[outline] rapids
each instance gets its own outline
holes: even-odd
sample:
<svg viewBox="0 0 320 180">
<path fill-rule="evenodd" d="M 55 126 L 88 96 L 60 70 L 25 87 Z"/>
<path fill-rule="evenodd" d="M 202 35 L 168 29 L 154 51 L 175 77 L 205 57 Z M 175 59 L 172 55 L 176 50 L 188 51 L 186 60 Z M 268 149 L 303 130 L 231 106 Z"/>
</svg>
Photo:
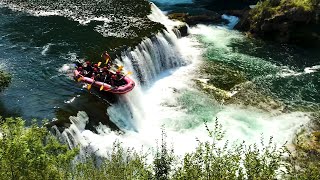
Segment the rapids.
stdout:
<svg viewBox="0 0 320 180">
<path fill-rule="evenodd" d="M 249 39 L 239 32 L 232 29 L 238 19 L 228 16 L 223 16 L 231 22 L 227 25 L 212 26 L 200 25 L 190 28 L 188 37 L 178 38 L 171 28 L 178 23 L 170 21 L 154 4 L 148 19 L 163 23 L 167 29 L 150 38 L 145 38 L 136 46 L 123 51 L 115 61 L 124 65 L 126 71 L 134 71 L 132 78 L 138 83 L 133 91 L 123 96 L 115 96 L 94 91 L 89 93 L 86 89 L 72 80 L 70 73 L 73 67 L 72 62 L 83 57 L 85 52 L 101 46 L 96 44 L 100 40 L 108 44 L 113 39 L 116 45 L 122 45 L 123 38 L 132 34 L 130 29 L 121 30 L 122 26 L 113 28 L 110 32 L 106 31 L 111 24 L 110 17 L 101 17 L 96 11 L 85 11 L 88 16 L 83 16 L 72 9 L 78 6 L 72 6 L 66 11 L 55 11 L 59 16 L 52 16 L 51 11 L 41 11 L 41 16 L 32 15 L 10 10 L 6 7 L 0 7 L 0 43 L 0 66 L 13 74 L 13 81 L 9 88 L 0 95 L 0 108 L 3 116 L 21 116 L 29 120 L 33 118 L 62 119 L 69 118 L 72 124 L 61 134 L 55 126 L 56 133 L 67 141 L 70 147 L 80 144 L 83 150 L 89 150 L 105 157 L 115 140 L 119 140 L 127 147 L 134 147 L 138 150 L 142 148 L 150 149 L 155 148 L 160 137 L 162 128 L 166 130 L 168 143 L 173 146 L 175 152 L 180 155 L 192 151 L 197 144 L 196 138 L 206 141 L 209 137 L 204 124 L 213 129 L 216 117 L 226 130 L 225 141 L 255 143 L 273 136 L 276 144 L 280 145 L 292 140 L 294 134 L 304 125 L 310 121 L 310 112 L 293 111 L 266 111 L 254 106 L 235 103 L 224 103 L 213 98 L 199 89 L 195 80 L 202 76 L 201 67 L 209 63 L 214 63 L 230 67 L 243 73 L 247 82 L 253 83 L 268 96 L 284 102 L 287 105 L 308 105 L 316 108 L 320 101 L 319 94 L 319 61 L 317 52 L 309 51 L 273 44 L 269 45 Z M 125 18 L 124 22 L 134 24 L 140 17 Z M 119 13 L 114 21 L 121 24 Z M 92 19 L 100 22 L 103 18 L 102 23 L 90 23 Z M 167 1 L 155 1 L 166 5 Z M 176 1 L 180 3 L 190 3 L 190 1 Z M 303 61 L 306 57 L 310 61 Z"/>
<path fill-rule="evenodd" d="M 140 86 L 130 93 L 120 97 L 117 102 L 111 105 L 107 110 L 111 121 L 123 130 L 124 134 L 111 131 L 106 125 L 100 125 L 96 127 L 98 134 L 83 128 L 89 119 L 83 111 L 79 112 L 77 116 L 73 116 L 69 119 L 74 122 L 64 135 L 69 143 L 71 135 L 73 140 L 70 146 L 78 143 L 83 144 L 87 152 L 88 148 L 102 156 L 106 156 L 108 151 L 112 148 L 112 143 L 117 139 L 127 147 L 150 149 L 156 147 L 156 140 L 161 139 L 161 131 L 163 127 L 166 131 L 168 144 L 172 145 L 175 153 L 180 155 L 193 150 L 197 145 L 196 139 L 209 140 L 205 126 L 206 122 L 208 127 L 213 129 L 216 117 L 226 130 L 225 139 L 232 142 L 240 142 L 244 140 L 249 144 L 258 142 L 262 139 L 269 139 L 272 135 L 277 145 L 283 145 L 286 141 L 290 141 L 299 128 L 309 122 L 309 114 L 301 112 L 280 113 L 275 111 L 268 112 L 252 107 L 247 107 L 239 105 L 224 105 L 198 90 L 193 80 L 198 76 L 197 70 L 204 60 L 202 54 L 208 52 L 209 47 L 203 46 L 208 42 L 214 44 L 213 50 L 222 51 L 219 55 L 223 57 L 225 52 L 231 51 L 229 47 L 234 40 L 245 38 L 239 33 L 230 29 L 235 25 L 232 20 L 228 27 L 214 26 L 198 26 L 190 29 L 191 36 L 184 38 L 173 37 L 173 32 L 166 32 L 168 40 L 170 44 L 166 43 L 162 50 L 171 54 L 167 46 L 177 48 L 178 57 L 172 57 L 189 63 L 184 66 L 176 68 L 168 67 L 161 72 L 157 71 L 158 64 L 151 60 L 155 52 L 149 52 L 154 43 L 146 43 L 151 40 L 142 42 L 137 48 L 129 53 L 123 53 L 122 57 L 127 68 L 134 71 L 136 75 L 134 79 L 140 82 Z M 275 70 L 265 72 L 271 73 L 279 69 L 276 65 L 261 59 L 255 58 L 256 62 L 248 62 L 250 68 L 255 68 L 262 65 Z M 161 21 L 165 17 L 151 15 L 150 18 L 159 17 L 158 22 L 167 22 L 170 20 Z M 144 85 L 143 77 L 150 80 L 152 76 L 151 84 Z M 159 9 L 153 5 L 153 12 L 159 15 Z M 160 58 L 157 62 L 163 64 L 164 59 Z M 139 59 L 139 68 L 135 66 L 135 64 Z M 140 68 L 144 68 L 144 73 L 140 73 Z M 171 21 L 165 26 L 170 27 Z M 150 69 L 149 63 L 153 64 Z"/>
</svg>

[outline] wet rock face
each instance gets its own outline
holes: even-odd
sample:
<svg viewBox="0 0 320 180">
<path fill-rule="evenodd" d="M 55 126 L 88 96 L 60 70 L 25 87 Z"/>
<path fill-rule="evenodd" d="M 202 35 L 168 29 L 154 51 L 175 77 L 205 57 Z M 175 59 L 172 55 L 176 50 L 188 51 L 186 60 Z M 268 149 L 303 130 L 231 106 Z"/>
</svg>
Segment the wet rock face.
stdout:
<svg viewBox="0 0 320 180">
<path fill-rule="evenodd" d="M 256 4 L 259 1 L 257 0 L 194 0 L 194 2 L 200 5 L 201 5 L 207 9 L 216 11 L 225 10 L 235 10 L 244 9 L 248 7 L 250 5 Z"/>
<path fill-rule="evenodd" d="M 191 15 L 187 13 L 177 13 L 169 14 L 169 18 L 171 19 L 175 19 L 186 23 L 189 25 L 203 24 L 207 24 L 218 23 L 223 22 L 223 19 L 222 19 L 220 14 L 216 13 L 211 11 L 210 13 L 206 12 L 202 14 L 197 14 Z"/>
<path fill-rule="evenodd" d="M 184 37 L 188 35 L 188 25 L 185 23 L 181 25 L 175 28 L 177 28 L 177 29 L 180 33 L 181 37 Z"/>
</svg>

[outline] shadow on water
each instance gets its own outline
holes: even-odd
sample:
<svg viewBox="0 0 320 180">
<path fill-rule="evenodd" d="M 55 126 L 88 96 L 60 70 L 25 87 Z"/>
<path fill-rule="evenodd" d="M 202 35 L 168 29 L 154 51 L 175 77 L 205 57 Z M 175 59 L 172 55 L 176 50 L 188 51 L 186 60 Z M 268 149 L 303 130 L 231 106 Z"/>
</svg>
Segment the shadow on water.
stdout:
<svg viewBox="0 0 320 180">
<path fill-rule="evenodd" d="M 8 109 L 2 101 L 0 98 L 0 116 L 4 118 L 13 117 L 20 117 L 21 115 L 21 109 L 19 108 L 12 108 Z"/>
<path fill-rule="evenodd" d="M 244 41 L 235 41 L 230 45 L 236 53 L 244 53 L 250 56 L 258 57 L 271 62 L 279 66 L 287 66 L 294 69 L 299 70 L 303 70 L 304 68 L 320 64 L 320 60 L 319 58 L 320 54 L 319 50 L 320 46 L 310 47 L 300 47 L 295 45 L 285 44 L 281 44 L 274 42 L 255 39 L 249 39 L 249 38 Z"/>
<path fill-rule="evenodd" d="M 106 110 L 110 105 L 116 101 L 115 95 L 105 92 L 98 92 L 93 88 L 90 93 L 86 91 L 82 93 L 75 98 L 70 102 L 66 102 L 63 106 L 56 109 L 55 113 L 58 120 L 51 123 L 60 126 L 66 126 L 70 123 L 69 118 L 71 116 L 77 116 L 78 111 L 85 111 L 89 118 L 89 122 L 85 128 L 92 131 L 96 131 L 95 127 L 99 125 L 100 123 L 107 126 L 113 130 L 119 131 L 120 129 L 110 120 Z"/>
</svg>

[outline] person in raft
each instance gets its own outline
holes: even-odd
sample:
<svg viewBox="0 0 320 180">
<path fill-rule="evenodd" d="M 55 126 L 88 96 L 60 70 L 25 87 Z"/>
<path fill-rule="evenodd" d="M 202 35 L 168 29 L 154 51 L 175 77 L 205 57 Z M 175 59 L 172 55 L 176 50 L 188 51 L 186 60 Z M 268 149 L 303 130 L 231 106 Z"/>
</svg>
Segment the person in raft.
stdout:
<svg viewBox="0 0 320 180">
<path fill-rule="evenodd" d="M 78 78 L 77 76 L 77 80 L 80 76 L 79 75 L 83 75 L 83 67 L 81 66 L 77 66 L 77 71 L 79 72 Z"/>
<path fill-rule="evenodd" d="M 100 81 L 105 83 L 106 81 L 109 85 L 111 77 L 112 76 L 112 72 L 111 72 L 108 70 L 109 68 L 105 66 L 105 67 L 102 68 L 102 73 L 101 74 Z"/>
<path fill-rule="evenodd" d="M 123 85 L 124 85 L 122 81 L 124 77 L 123 74 L 122 76 L 120 71 L 116 71 L 116 74 L 113 74 L 111 77 L 110 81 L 110 85 L 113 87 L 117 87 Z"/>
<path fill-rule="evenodd" d="M 93 72 L 91 78 L 95 80 L 99 80 L 100 78 L 100 74 L 98 68 L 93 68 Z"/>
<path fill-rule="evenodd" d="M 86 61 L 85 66 L 83 69 L 87 72 L 84 72 L 84 76 L 89 77 L 91 77 L 93 72 L 93 67 L 91 66 L 91 62 L 90 61 Z"/>
<path fill-rule="evenodd" d="M 107 51 L 106 51 L 104 52 L 103 52 L 101 56 L 103 59 L 104 60 L 106 61 L 106 65 L 109 67 L 111 67 L 112 64 L 110 55 L 109 55 Z"/>
</svg>

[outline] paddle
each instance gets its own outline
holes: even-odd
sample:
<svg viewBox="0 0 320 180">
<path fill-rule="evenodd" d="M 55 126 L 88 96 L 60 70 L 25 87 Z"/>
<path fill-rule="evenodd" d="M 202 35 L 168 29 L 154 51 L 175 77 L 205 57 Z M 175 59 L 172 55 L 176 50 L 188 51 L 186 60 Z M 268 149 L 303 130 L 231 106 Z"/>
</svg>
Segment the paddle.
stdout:
<svg viewBox="0 0 320 180">
<path fill-rule="evenodd" d="M 133 74 L 134 73 L 130 71 L 122 77 L 121 78 L 120 80 L 122 80 L 125 76 Z"/>
<path fill-rule="evenodd" d="M 125 76 L 133 74 L 134 73 L 130 71 L 125 75 L 123 76 Z"/>
<path fill-rule="evenodd" d="M 102 62 L 98 62 L 98 66 L 99 68 Z"/>
<path fill-rule="evenodd" d="M 77 80 L 79 83 L 83 78 L 83 76 L 80 76 Z"/>
<path fill-rule="evenodd" d="M 106 58 L 106 60 L 105 64 L 108 64 L 109 58 Z"/>
<path fill-rule="evenodd" d="M 87 85 L 87 89 L 90 90 L 92 86 L 93 83 L 95 83 L 95 81 L 93 77 L 93 82 L 92 83 Z"/>
<path fill-rule="evenodd" d="M 105 75 L 104 81 L 100 88 L 100 90 L 101 92 L 104 88 L 104 84 L 106 80 L 107 75 Z"/>
<path fill-rule="evenodd" d="M 123 67 L 124 66 L 120 65 L 117 70 L 118 71 L 122 71 Z"/>
</svg>

